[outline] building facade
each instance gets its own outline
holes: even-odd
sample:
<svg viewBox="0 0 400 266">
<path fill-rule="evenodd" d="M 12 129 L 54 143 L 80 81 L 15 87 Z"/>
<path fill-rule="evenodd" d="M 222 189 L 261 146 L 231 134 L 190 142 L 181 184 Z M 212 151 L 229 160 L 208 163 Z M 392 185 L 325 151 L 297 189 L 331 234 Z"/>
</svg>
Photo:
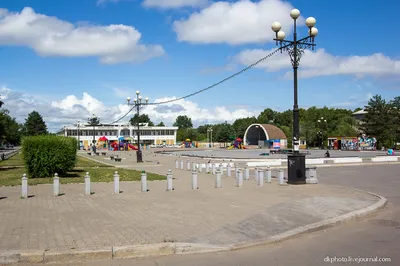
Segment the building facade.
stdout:
<svg viewBox="0 0 400 266">
<path fill-rule="evenodd" d="M 94 139 L 97 143 L 99 139 L 104 136 L 110 141 L 117 141 L 123 139 L 123 141 L 131 143 L 137 143 L 137 127 L 129 124 L 111 124 L 99 125 L 94 127 L 86 124 L 78 124 L 80 125 L 64 126 L 57 134 L 63 136 L 74 137 L 80 140 L 80 146 L 87 147 Z M 140 125 L 140 144 L 156 144 L 175 145 L 178 127 L 164 127 L 150 126 L 146 123 Z"/>
</svg>

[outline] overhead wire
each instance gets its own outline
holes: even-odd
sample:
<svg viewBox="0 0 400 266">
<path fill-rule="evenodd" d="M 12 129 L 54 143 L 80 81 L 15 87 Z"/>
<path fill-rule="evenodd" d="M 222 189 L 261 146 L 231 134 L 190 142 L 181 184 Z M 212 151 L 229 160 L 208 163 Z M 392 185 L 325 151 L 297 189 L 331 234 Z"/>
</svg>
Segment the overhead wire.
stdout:
<svg viewBox="0 0 400 266">
<path fill-rule="evenodd" d="M 190 94 L 181 97 L 159 102 L 140 104 L 145 106 L 148 105 L 158 105 L 170 103 L 174 102 L 191 97 L 203 92 L 211 89 L 235 77 L 239 75 L 257 65 L 263 61 L 269 58 L 275 54 L 283 48 L 284 47 L 282 47 L 275 50 L 262 58 L 246 67 L 235 73 L 207 87 Z M 126 117 L 133 109 L 137 107 L 137 105 L 133 104 L 133 107 L 125 114 L 116 120 L 108 124 L 113 124 L 118 122 Z"/>
</svg>

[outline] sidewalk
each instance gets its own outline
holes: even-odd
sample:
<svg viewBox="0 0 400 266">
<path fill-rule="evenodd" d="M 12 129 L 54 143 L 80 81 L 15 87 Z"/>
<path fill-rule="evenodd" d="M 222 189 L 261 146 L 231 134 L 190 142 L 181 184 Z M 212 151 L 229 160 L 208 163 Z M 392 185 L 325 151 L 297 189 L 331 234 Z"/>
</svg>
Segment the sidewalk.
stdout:
<svg viewBox="0 0 400 266">
<path fill-rule="evenodd" d="M 92 183 L 92 190 L 96 194 L 89 196 L 84 196 L 84 184 L 61 185 L 61 192 L 64 196 L 52 197 L 52 185 L 41 185 L 29 187 L 29 194 L 35 196 L 27 199 L 20 199 L 20 187 L 0 187 L 0 197 L 7 197 L 0 200 L 0 258 L 2 253 L 37 251 L 44 253 L 86 250 L 101 250 L 133 245 L 172 242 L 193 243 L 219 245 L 240 245 L 244 243 L 264 240 L 293 229 L 342 215 L 368 207 L 378 202 L 379 198 L 364 192 L 342 187 L 320 185 L 288 186 L 278 186 L 276 180 L 261 187 L 257 187 L 254 179 L 245 182 L 242 188 L 235 187 L 235 178 L 223 176 L 222 181 L 223 187 L 219 189 L 214 188 L 214 176 L 199 173 L 199 190 L 192 190 L 190 172 L 186 170 L 174 170 L 173 191 L 166 192 L 166 181 L 148 182 L 149 193 L 140 193 L 140 182 L 121 182 L 120 189 L 124 192 L 114 196 L 112 183 Z M 154 162 L 139 165 L 139 168 L 152 167 L 155 172 L 166 173 L 167 165 L 159 166 Z"/>
</svg>

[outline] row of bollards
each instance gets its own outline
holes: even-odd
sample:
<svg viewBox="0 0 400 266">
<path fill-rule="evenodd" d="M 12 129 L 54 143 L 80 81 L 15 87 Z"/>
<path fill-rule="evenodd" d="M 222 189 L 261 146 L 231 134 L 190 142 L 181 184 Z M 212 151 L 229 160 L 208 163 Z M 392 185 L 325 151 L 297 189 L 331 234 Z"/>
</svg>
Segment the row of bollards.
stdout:
<svg viewBox="0 0 400 266">
<path fill-rule="evenodd" d="M 271 183 L 271 170 L 268 166 L 264 171 L 262 168 L 255 168 L 255 178 L 258 185 L 261 186 L 264 182 L 264 178 L 266 183 Z M 211 164 L 211 171 L 210 168 L 210 164 L 205 162 L 205 169 L 206 173 L 211 173 L 216 176 L 217 170 L 221 176 L 224 174 L 224 168 L 221 162 L 218 166 L 214 163 Z M 187 171 L 197 171 L 201 173 L 203 168 L 201 163 L 197 164 L 194 162 L 191 164 L 189 160 L 187 160 Z M 278 170 L 278 184 L 283 185 L 285 184 L 283 170 Z M 248 167 L 244 167 L 244 172 L 242 173 L 244 180 L 250 180 L 250 170 Z M 232 167 L 229 162 L 226 167 L 226 176 L 231 178 L 232 174 Z M 176 160 L 176 169 L 179 169 L 179 164 L 182 171 L 184 163 L 183 160 Z M 236 163 L 234 166 L 234 176 L 237 180 L 239 173 L 239 168 Z M 265 171 L 265 177 L 263 176 Z"/>
<path fill-rule="evenodd" d="M 271 183 L 271 171 L 268 167 L 266 170 L 256 168 L 256 182 L 257 186 L 263 186 L 264 183 Z M 249 168 L 245 168 L 244 171 L 240 168 L 236 167 L 235 168 L 236 187 L 243 187 L 243 180 L 249 180 Z M 216 175 L 215 180 L 215 188 L 222 188 L 222 178 L 223 171 L 221 167 L 213 169 Z M 92 195 L 90 176 L 88 171 L 84 178 L 84 195 Z M 59 177 L 56 172 L 53 179 L 53 196 L 60 196 L 60 182 Z M 28 198 L 28 178 L 26 174 L 23 174 L 22 181 L 22 186 L 21 190 L 22 194 L 21 198 Z M 117 171 L 114 174 L 114 185 L 113 190 L 114 194 L 120 194 L 120 177 Z M 148 192 L 149 190 L 147 187 L 147 173 L 144 171 L 142 171 L 141 176 L 141 192 Z M 199 189 L 198 182 L 198 173 L 195 168 L 192 172 L 192 189 L 195 190 Z M 167 191 L 171 191 L 174 190 L 172 182 L 173 180 L 172 171 L 168 169 L 167 178 Z M 278 179 L 278 185 L 285 185 L 283 170 L 279 170 Z M 230 167 L 228 164 L 228 175 L 230 172 Z M 265 172 L 265 178 L 263 177 Z"/>
</svg>

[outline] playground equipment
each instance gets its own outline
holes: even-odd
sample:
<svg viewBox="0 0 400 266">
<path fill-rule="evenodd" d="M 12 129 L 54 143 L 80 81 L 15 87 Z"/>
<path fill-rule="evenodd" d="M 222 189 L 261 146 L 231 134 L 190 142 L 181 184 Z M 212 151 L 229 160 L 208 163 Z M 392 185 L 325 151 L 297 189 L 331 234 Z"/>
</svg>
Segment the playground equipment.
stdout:
<svg viewBox="0 0 400 266">
<path fill-rule="evenodd" d="M 232 148 L 239 149 L 246 149 L 246 148 L 243 144 L 243 140 L 240 138 L 236 138 L 235 142 L 229 147 L 226 149 L 234 149 Z"/>
<path fill-rule="evenodd" d="M 138 150 L 138 148 L 129 143 L 128 145 L 129 149 L 136 150 Z"/>
<path fill-rule="evenodd" d="M 184 143 L 183 144 L 185 148 L 192 148 L 193 144 L 192 146 L 192 143 L 190 139 L 186 139 Z"/>
</svg>

